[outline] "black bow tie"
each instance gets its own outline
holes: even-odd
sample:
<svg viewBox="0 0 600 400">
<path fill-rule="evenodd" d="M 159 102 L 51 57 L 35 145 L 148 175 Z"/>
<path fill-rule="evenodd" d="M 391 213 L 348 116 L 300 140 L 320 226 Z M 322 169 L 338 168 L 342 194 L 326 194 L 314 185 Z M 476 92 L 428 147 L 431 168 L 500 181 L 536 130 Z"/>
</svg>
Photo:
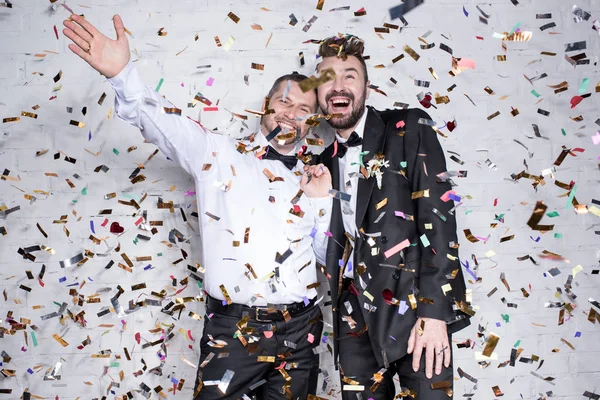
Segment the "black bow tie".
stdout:
<svg viewBox="0 0 600 400">
<path fill-rule="evenodd" d="M 338 142 L 338 148 L 337 153 L 338 157 L 343 158 L 345 155 L 349 147 L 354 147 L 362 145 L 363 140 L 362 139 L 356 132 L 352 132 L 352 133 L 348 139 L 345 143 Z"/>
<path fill-rule="evenodd" d="M 278 152 L 272 147 L 268 145 L 266 154 L 263 157 L 263 159 L 270 160 L 276 160 L 280 161 L 291 171 L 296 165 L 298 160 L 295 155 L 283 155 Z"/>
</svg>

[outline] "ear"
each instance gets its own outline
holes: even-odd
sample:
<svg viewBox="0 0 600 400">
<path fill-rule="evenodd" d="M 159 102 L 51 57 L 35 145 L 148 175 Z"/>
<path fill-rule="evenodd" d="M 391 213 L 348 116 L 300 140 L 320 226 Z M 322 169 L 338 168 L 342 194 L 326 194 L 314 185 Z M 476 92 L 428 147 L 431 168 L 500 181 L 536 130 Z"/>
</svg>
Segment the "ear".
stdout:
<svg viewBox="0 0 600 400">
<path fill-rule="evenodd" d="M 365 99 L 366 101 L 369 97 L 370 93 L 369 84 L 370 86 L 370 81 L 367 81 L 366 84 L 366 90 Z"/>
</svg>

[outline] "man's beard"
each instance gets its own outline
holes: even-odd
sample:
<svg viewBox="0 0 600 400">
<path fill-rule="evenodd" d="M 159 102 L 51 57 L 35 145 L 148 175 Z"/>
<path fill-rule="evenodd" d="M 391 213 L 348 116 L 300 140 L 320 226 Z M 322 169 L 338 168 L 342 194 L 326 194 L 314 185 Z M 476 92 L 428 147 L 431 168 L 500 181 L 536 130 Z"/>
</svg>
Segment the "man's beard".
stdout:
<svg viewBox="0 0 600 400">
<path fill-rule="evenodd" d="M 351 128 L 355 126 L 360 120 L 365 110 L 366 96 L 363 94 L 360 99 L 358 104 L 355 102 L 353 96 L 352 99 L 353 107 L 351 112 L 348 116 L 340 118 L 331 118 L 327 121 L 330 126 L 337 130 L 343 130 Z M 330 114 L 329 107 L 329 96 L 328 96 L 326 105 L 328 107 L 324 110 L 326 114 Z"/>
</svg>

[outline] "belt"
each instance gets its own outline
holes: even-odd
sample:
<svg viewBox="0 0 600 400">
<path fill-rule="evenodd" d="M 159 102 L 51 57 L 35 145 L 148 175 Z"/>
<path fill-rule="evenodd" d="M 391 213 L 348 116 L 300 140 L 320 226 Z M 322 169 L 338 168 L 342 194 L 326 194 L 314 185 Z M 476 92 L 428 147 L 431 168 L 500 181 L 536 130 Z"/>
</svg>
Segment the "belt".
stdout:
<svg viewBox="0 0 600 400">
<path fill-rule="evenodd" d="M 284 305 L 272 305 L 268 307 L 252 306 L 252 307 L 241 304 L 234 303 L 229 305 L 223 305 L 223 301 L 207 295 L 207 308 L 216 313 L 242 318 L 246 315 L 249 315 L 251 319 L 261 322 L 282 321 L 301 314 L 316 304 L 315 298 L 311 299 L 307 304 L 301 302 Z M 283 314 L 285 310 L 287 313 Z"/>
</svg>

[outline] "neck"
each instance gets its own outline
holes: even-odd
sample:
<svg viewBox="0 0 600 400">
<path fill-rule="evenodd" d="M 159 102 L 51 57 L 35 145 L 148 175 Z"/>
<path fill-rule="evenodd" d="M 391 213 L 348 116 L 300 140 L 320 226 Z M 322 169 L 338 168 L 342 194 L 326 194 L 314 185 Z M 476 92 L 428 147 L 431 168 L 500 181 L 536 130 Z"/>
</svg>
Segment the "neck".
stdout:
<svg viewBox="0 0 600 400">
<path fill-rule="evenodd" d="M 347 139 L 349 138 L 352 133 L 355 129 L 358 124 L 358 122 L 356 125 L 350 128 L 342 130 L 338 130 L 336 131 L 342 138 Z"/>
</svg>

